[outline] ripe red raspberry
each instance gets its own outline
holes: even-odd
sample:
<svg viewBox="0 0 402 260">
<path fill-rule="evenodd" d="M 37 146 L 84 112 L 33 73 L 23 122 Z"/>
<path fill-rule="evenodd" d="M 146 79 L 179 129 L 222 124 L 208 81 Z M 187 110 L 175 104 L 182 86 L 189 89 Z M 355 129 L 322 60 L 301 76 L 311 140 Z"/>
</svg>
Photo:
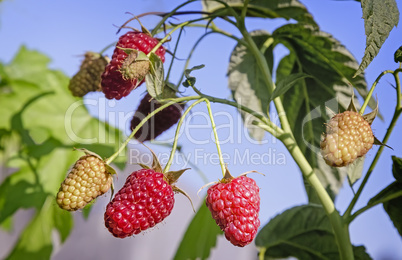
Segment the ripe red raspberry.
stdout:
<svg viewBox="0 0 402 260">
<path fill-rule="evenodd" d="M 326 126 L 326 133 L 322 135 L 321 145 L 321 152 L 326 163 L 331 166 L 338 167 L 346 166 L 354 161 L 358 158 L 363 156 L 371 149 L 374 142 L 374 136 L 370 125 L 359 113 L 351 111 L 346 111 L 336 115 L 330 120 Z"/>
<path fill-rule="evenodd" d="M 70 211 L 74 211 L 84 207 L 94 199 L 108 191 L 112 184 L 112 176 L 109 172 L 107 167 L 104 161 L 96 156 L 88 154 L 81 157 L 74 165 L 66 178 L 61 185 L 56 197 L 57 204 L 63 209 Z"/>
<path fill-rule="evenodd" d="M 132 173 L 127 179 L 122 189 L 118 191 L 112 201 L 108 204 L 104 215 L 105 225 L 112 234 L 116 237 L 123 238 L 135 234 L 139 234 L 140 232 L 153 227 L 170 215 L 174 205 L 174 196 L 173 189 L 165 179 L 163 174 L 150 169 L 142 169 Z"/>
<path fill-rule="evenodd" d="M 176 103 L 167 107 L 156 114 L 152 117 L 138 130 L 134 136 L 138 140 L 143 142 L 144 141 L 155 139 L 158 136 L 178 122 L 179 119 L 181 118 L 184 105 Z M 131 122 L 131 130 L 135 129 L 136 126 L 150 113 L 161 106 L 161 103 L 154 99 L 147 93 L 141 101 L 135 113 Z"/>
<path fill-rule="evenodd" d="M 121 72 L 121 66 L 128 55 L 122 48 L 134 49 L 143 52 L 147 54 L 158 44 L 158 40 L 148 34 L 140 32 L 130 31 L 120 37 L 113 54 L 111 62 L 106 67 L 102 76 L 101 87 L 107 99 L 116 99 L 118 100 L 128 95 L 137 85 L 137 79 L 126 79 Z M 165 48 L 162 46 L 155 52 L 164 63 Z"/>
<path fill-rule="evenodd" d="M 259 217 L 260 203 L 259 188 L 254 180 L 245 176 L 240 176 L 236 178 L 223 179 L 221 182 L 210 187 L 207 192 L 206 204 L 217 224 L 225 234 L 225 236 L 233 245 L 242 247 L 252 242 L 256 235 L 260 222 Z"/>
</svg>

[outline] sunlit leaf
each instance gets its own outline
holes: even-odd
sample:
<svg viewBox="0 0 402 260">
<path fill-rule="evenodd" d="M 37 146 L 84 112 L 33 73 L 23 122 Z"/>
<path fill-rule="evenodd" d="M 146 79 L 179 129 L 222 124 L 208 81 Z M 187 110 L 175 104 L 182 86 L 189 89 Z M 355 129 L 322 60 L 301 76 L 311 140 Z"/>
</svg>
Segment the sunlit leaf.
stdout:
<svg viewBox="0 0 402 260">
<path fill-rule="evenodd" d="M 147 91 L 152 97 L 157 99 L 161 97 L 163 91 L 164 85 L 164 75 L 163 64 L 161 60 L 155 53 L 151 53 L 150 57 L 149 58 L 151 66 L 150 67 L 150 73 L 147 74 L 145 78 L 146 80 Z"/>
<path fill-rule="evenodd" d="M 71 213 L 61 209 L 57 206 L 53 206 L 54 213 L 53 215 L 54 227 L 58 230 L 62 244 L 66 240 L 70 233 L 73 227 L 74 221 L 73 222 L 73 217 Z"/>
<path fill-rule="evenodd" d="M 85 104 L 97 105 L 96 101 L 90 102 L 72 97 L 67 88 L 69 80 L 62 72 L 48 69 L 49 58 L 38 52 L 28 50 L 23 46 L 10 64 L 1 65 L 0 76 L 0 83 L 1 89 L 0 96 L 0 148 L 1 166 L 10 169 L 15 169 L 13 173 L 4 179 L 0 186 L 0 223 L 9 220 L 18 209 L 35 208 L 37 214 L 21 235 L 16 246 L 12 251 L 10 258 L 48 259 L 52 250 L 51 230 L 57 230 L 62 242 L 66 240 L 73 225 L 71 213 L 61 211 L 55 202 L 55 196 L 70 167 L 83 153 L 73 149 L 84 147 L 99 154 L 104 158 L 113 154 L 122 142 L 121 132 L 113 127 L 92 117 L 86 109 Z M 125 154 L 117 157 L 116 162 L 125 162 Z"/>
<path fill-rule="evenodd" d="M 347 174 L 349 181 L 350 184 L 354 184 L 357 180 L 361 178 L 364 164 L 364 157 L 360 157 L 362 158 L 357 158 L 353 163 L 347 166 Z"/>
<path fill-rule="evenodd" d="M 53 218 L 54 212 L 52 209 L 53 205 L 51 197 L 48 197 L 42 208 L 36 214 L 33 219 L 24 230 L 19 239 L 16 245 L 12 251 L 6 259 L 8 260 L 33 259 L 50 259 L 51 252 L 53 247 L 51 237 L 51 233 L 54 226 Z"/>
</svg>

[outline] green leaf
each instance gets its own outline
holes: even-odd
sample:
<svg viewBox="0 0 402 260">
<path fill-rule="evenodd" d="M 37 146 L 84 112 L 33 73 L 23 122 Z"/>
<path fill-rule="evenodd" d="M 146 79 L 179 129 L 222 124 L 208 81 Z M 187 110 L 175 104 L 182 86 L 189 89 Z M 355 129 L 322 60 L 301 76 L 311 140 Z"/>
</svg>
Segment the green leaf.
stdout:
<svg viewBox="0 0 402 260">
<path fill-rule="evenodd" d="M 202 203 L 196 214 L 193 218 L 187 229 L 177 250 L 174 258 L 175 260 L 200 259 L 206 259 L 209 257 L 211 249 L 215 247 L 216 245 L 217 236 L 222 234 L 222 232 L 216 224 L 212 218 L 210 212 L 204 203 Z"/>
<path fill-rule="evenodd" d="M 387 38 L 391 30 L 398 25 L 399 19 L 399 11 L 395 0 L 362 0 L 361 2 L 363 13 L 363 17 L 365 24 L 366 43 L 366 47 L 364 55 L 361 63 L 359 67 L 354 76 L 358 75 L 364 71 L 378 53 L 381 47 Z"/>
<path fill-rule="evenodd" d="M 274 100 L 275 98 L 280 96 L 287 92 L 287 91 L 297 83 L 297 81 L 303 79 L 307 77 L 311 77 L 310 75 L 303 73 L 293 73 L 295 74 L 291 74 L 286 77 L 281 79 L 277 84 L 275 89 L 272 94 L 270 100 Z"/>
<path fill-rule="evenodd" d="M 262 114 L 268 114 L 270 97 L 270 91 L 265 83 L 262 72 L 260 74 L 260 69 L 254 56 L 245 46 L 238 44 L 231 54 L 228 72 L 229 88 L 232 90 L 234 99 L 240 104 Z M 251 137 L 258 141 L 262 140 L 265 134 L 265 131 L 258 127 L 252 124 L 255 118 L 254 116 L 241 112 L 243 121 L 248 129 Z M 271 36 L 270 34 L 264 31 L 253 31 L 251 36 L 258 47 L 261 48 L 264 44 Z M 265 57 L 271 70 L 273 66 L 273 50 L 271 45 L 265 52 Z"/>
<path fill-rule="evenodd" d="M 182 84 L 186 87 L 195 86 L 196 78 L 190 75 L 190 74 L 192 71 L 201 69 L 205 67 L 206 66 L 202 64 L 202 65 L 195 66 L 190 69 L 186 69 L 184 72 L 186 79 Z"/>
<path fill-rule="evenodd" d="M 402 196 L 399 196 L 399 197 L 388 201 L 384 203 L 383 204 L 384 210 L 386 211 L 394 225 L 398 232 L 399 232 L 400 236 L 402 236 L 402 209 L 401 204 L 402 206 Z"/>
<path fill-rule="evenodd" d="M 312 204 L 295 207 L 285 211 L 270 220 L 268 224 L 264 226 L 258 234 L 255 240 L 256 246 L 265 249 L 265 257 L 280 258 L 285 258 L 291 256 L 305 260 L 328 259 L 335 259 L 339 258 L 337 246 L 334 237 L 333 231 L 325 212 L 321 206 Z"/>
<path fill-rule="evenodd" d="M 150 73 L 147 74 L 145 78 L 146 82 L 147 91 L 153 98 L 157 99 L 161 98 L 164 86 L 164 73 L 163 64 L 161 60 L 155 53 L 151 53 L 149 58 L 150 62 Z"/>
<path fill-rule="evenodd" d="M 11 216 L 5 220 L 0 224 L 0 228 L 4 230 L 4 231 L 11 232 L 12 232 L 14 222 L 13 224 L 13 217 Z"/>
<path fill-rule="evenodd" d="M 358 63 L 346 48 L 329 34 L 322 32 L 311 26 L 298 24 L 287 24 L 277 29 L 273 34 L 276 44 L 282 43 L 291 52 L 281 60 L 276 71 L 277 83 L 292 74 L 302 73 L 312 76 L 297 80 L 292 88 L 282 95 L 283 104 L 291 127 L 299 146 L 314 169 L 326 189 L 334 195 L 338 193 L 347 173 L 347 169 L 330 167 L 326 165 L 320 153 L 320 136 L 325 130 L 324 125 L 331 116 L 327 114 L 326 107 L 330 107 L 334 111 L 344 111 L 348 106 L 352 96 L 353 90 L 349 83 L 353 85 L 359 94 L 364 97 L 368 94 L 367 87 L 363 74 L 353 78 L 354 73 L 358 67 Z M 305 186 L 311 202 L 317 202 L 311 187 Z M 375 101 L 371 99 L 370 106 L 375 108 Z"/>
<path fill-rule="evenodd" d="M 339 253 L 332 227 L 326 214 L 321 205 L 311 204 L 294 207 L 285 211 L 271 219 L 261 230 L 258 234 L 255 240 L 256 245 L 263 252 L 265 252 L 265 259 L 295 257 L 298 259 L 309 260 L 325 259 L 326 260 L 339 260 Z M 372 258 L 365 252 L 365 248 L 362 246 L 355 247 L 354 245 L 353 249 L 356 260 L 368 260 Z"/>
<path fill-rule="evenodd" d="M 402 183 L 402 158 L 396 157 L 397 156 L 392 156 L 393 163 L 392 170 L 394 178 L 399 182 Z"/>
<path fill-rule="evenodd" d="M 275 18 L 284 18 L 287 20 L 293 19 L 297 21 L 317 26 L 312 16 L 307 9 L 303 4 L 296 0 L 254 0 L 249 3 L 246 15 L 250 17 Z M 216 1 L 202 0 L 203 11 L 211 12 L 221 16 L 232 16 L 233 14 L 222 4 Z M 240 0 L 224 0 L 224 2 L 234 9 L 234 11 L 240 15 L 242 9 L 244 5 L 244 1 Z"/>
<path fill-rule="evenodd" d="M 372 260 L 371 256 L 366 252 L 366 248 L 363 246 L 354 246 L 353 249 L 354 255 L 354 259 L 357 260 Z"/>
<path fill-rule="evenodd" d="M 61 72 L 48 69 L 49 58 L 35 51 L 30 51 L 23 46 L 10 64 L 5 65 L 1 64 L 1 75 L 0 84 L 8 90 L 0 92 L 0 148 L 1 167 L 15 169 L 13 173 L 3 180 L 0 186 L 0 223 L 9 220 L 17 210 L 23 208 L 33 208 L 37 210 L 37 214 L 22 234 L 17 245 L 11 253 L 10 258 L 17 258 L 32 254 L 30 258 L 43 259 L 49 258 L 52 248 L 51 230 L 58 230 L 62 241 L 66 240 L 72 228 L 73 221 L 70 213 L 66 213 L 57 208 L 55 201 L 55 196 L 70 167 L 83 153 L 72 149 L 76 147 L 84 147 L 104 157 L 110 157 L 122 142 L 120 131 L 113 127 L 92 117 L 88 112 L 85 105 L 98 105 L 96 100 L 83 100 L 72 97 L 67 86 L 70 79 Z M 117 157 L 116 162 L 125 162 L 125 154 Z"/>
<path fill-rule="evenodd" d="M 401 62 L 402 62 L 402 46 L 401 46 L 395 51 L 394 56 L 394 60 L 396 63 Z"/>
<path fill-rule="evenodd" d="M 351 164 L 352 165 L 347 166 L 347 175 L 349 180 L 349 184 L 351 185 L 355 183 L 357 180 L 361 178 L 364 164 L 364 157 L 362 157 L 357 159 Z"/>
<path fill-rule="evenodd" d="M 14 214 L 18 209 L 23 208 L 25 209 L 30 208 L 34 208 L 39 209 L 43 204 L 45 200 L 47 195 L 42 189 L 40 185 L 37 181 L 37 172 L 31 171 L 28 164 L 24 165 L 18 171 L 9 176 L 4 180 L 0 186 L 0 223 L 1 223 Z"/>
<path fill-rule="evenodd" d="M 61 242 L 64 243 L 67 238 L 69 235 L 72 229 L 74 224 L 73 221 L 73 217 L 71 213 L 67 211 L 63 210 L 56 206 L 53 207 L 54 211 L 53 219 L 55 228 L 56 228 L 60 235 Z"/>
<path fill-rule="evenodd" d="M 8 255 L 7 260 L 34 259 L 50 259 L 51 254 L 53 246 L 52 245 L 51 235 L 53 227 L 53 218 L 54 212 L 51 207 L 54 207 L 51 197 L 48 197 L 42 208 L 37 213 L 33 219 L 24 230 L 16 245 L 10 254 Z"/>
<path fill-rule="evenodd" d="M 395 181 L 389 185 L 372 198 L 369 200 L 368 205 L 372 205 L 373 206 L 377 204 L 387 202 L 387 201 L 395 199 L 401 196 L 402 196 L 402 183 Z"/>
</svg>

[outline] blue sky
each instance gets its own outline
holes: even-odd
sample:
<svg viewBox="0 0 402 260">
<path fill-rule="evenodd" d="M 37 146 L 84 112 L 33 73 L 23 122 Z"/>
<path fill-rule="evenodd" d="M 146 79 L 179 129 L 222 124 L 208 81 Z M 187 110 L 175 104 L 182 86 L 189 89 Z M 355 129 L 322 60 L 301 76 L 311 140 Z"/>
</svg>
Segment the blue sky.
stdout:
<svg viewBox="0 0 402 260">
<path fill-rule="evenodd" d="M 34 1 L 6 0 L 0 4 L 0 61 L 9 62 L 22 44 L 44 53 L 52 59 L 51 68 L 61 70 L 71 77 L 77 71 L 81 60 L 79 56 L 86 51 L 99 51 L 109 44 L 117 40 L 116 25 L 122 25 L 130 16 L 126 12 L 137 14 L 152 11 L 169 11 L 183 1 L 122 1 L 56 1 L 44 0 Z M 300 174 L 295 164 L 282 145 L 266 135 L 269 145 L 252 144 L 247 138 L 242 127 L 234 129 L 234 135 L 241 139 L 223 144 L 222 151 L 232 157 L 228 161 L 232 174 L 237 175 L 250 170 L 257 170 L 265 174 L 252 176 L 261 187 L 261 221 L 263 225 L 272 217 L 290 207 L 306 203 L 306 198 Z M 360 3 L 353 1 L 309 1 L 303 1 L 320 26 L 321 30 L 330 33 L 344 44 L 356 58 L 360 62 L 364 52 L 365 44 L 364 27 Z M 230 54 L 235 45 L 234 41 L 218 35 L 213 35 L 205 39 L 194 55 L 190 66 L 205 64 L 205 69 L 193 73 L 197 78 L 197 85 L 203 92 L 226 99 L 231 95 L 227 85 L 227 68 Z M 357 245 L 364 244 L 375 260 L 388 255 L 394 259 L 402 259 L 402 241 L 380 205 L 356 219 L 351 226 L 352 242 Z M 392 181 L 391 164 L 391 155 L 402 157 L 402 144 L 399 135 L 402 129 L 402 125 L 399 121 L 389 143 L 395 150 L 386 149 L 356 207 L 364 206 L 371 197 Z M 366 78 L 369 86 L 373 83 L 378 74 L 386 69 L 396 69 L 398 65 L 393 60 L 393 53 L 402 43 L 402 29 L 399 27 L 394 29 L 378 55 L 366 70 Z M 381 140 L 392 116 L 395 99 L 395 92 L 389 83 L 393 83 L 392 78 L 386 75 L 377 87 L 375 94 L 379 100 L 381 112 L 384 116 L 384 123 L 377 119 L 373 125 L 375 135 Z M 121 111 L 132 114 L 146 88 L 142 87 L 119 102 L 106 102 L 106 111 L 100 111 L 95 107 L 89 107 L 92 114 L 106 120 L 114 113 Z M 238 164 L 234 160 L 236 149 L 244 153 L 248 152 L 264 154 L 272 160 L 268 164 L 260 165 Z M 203 29 L 187 29 L 180 45 L 179 58 L 185 58 L 195 40 L 203 33 Z M 250 19 L 247 24 L 250 30 L 263 29 L 271 32 L 286 21 L 281 19 L 266 21 L 259 19 Z M 188 138 L 182 138 L 180 143 L 186 153 L 195 156 L 195 149 L 202 148 L 204 153 L 215 153 L 216 149 L 214 143 L 194 147 Z M 210 182 L 220 178 L 220 167 L 199 161 L 198 166 L 202 169 Z M 353 195 L 349 187 L 345 186 L 341 191 L 337 200 L 337 206 L 340 211 L 344 211 Z M 241 125 L 240 118 L 235 110 L 219 104 L 213 104 L 213 112 L 229 111 L 236 125 Z M 186 182 L 197 190 L 204 184 L 201 177 L 185 174 L 180 181 Z M 206 111 L 205 106 L 201 105 L 194 108 L 192 124 L 207 124 L 207 120 L 196 113 Z M 176 83 L 185 63 L 178 61 L 172 73 L 172 78 Z M 208 139 L 210 131 L 191 129 L 191 135 L 201 139 Z M 142 19 L 144 25 L 151 29 L 160 18 L 154 16 L 149 16 Z M 128 121 L 116 121 L 111 123 L 121 128 L 128 134 Z M 216 124 L 228 124 L 230 119 L 223 114 L 216 117 Z M 101 93 L 89 95 L 85 98 L 105 102 Z M 199 10 L 201 6 L 200 2 L 195 2 L 185 9 L 190 10 Z M 222 128 L 218 133 L 224 140 L 230 133 L 228 129 Z M 153 144 L 152 148 L 166 154 L 168 149 Z M 376 147 L 367 154 L 367 163 L 374 157 Z M 285 165 L 275 163 L 279 156 L 285 156 Z M 172 137 L 174 133 L 173 129 L 165 134 L 162 139 Z M 283 49 L 277 49 L 278 58 L 284 55 Z M 234 31 L 232 27 L 221 24 L 225 30 Z M 173 49 L 173 41 L 166 46 Z M 171 169 L 181 168 L 179 163 Z M 185 20 L 185 16 L 179 18 L 181 22 Z M 112 48 L 107 53 L 111 56 Z M 401 1 L 397 1 L 401 9 Z M 136 23 L 131 24 L 138 27 Z"/>
</svg>

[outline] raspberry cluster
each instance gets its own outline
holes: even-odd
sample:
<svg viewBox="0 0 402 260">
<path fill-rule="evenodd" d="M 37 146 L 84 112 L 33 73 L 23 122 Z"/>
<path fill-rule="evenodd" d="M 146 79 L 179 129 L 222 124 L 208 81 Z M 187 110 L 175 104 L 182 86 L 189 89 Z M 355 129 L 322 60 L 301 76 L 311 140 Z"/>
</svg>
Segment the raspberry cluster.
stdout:
<svg viewBox="0 0 402 260">
<path fill-rule="evenodd" d="M 321 152 L 326 163 L 331 166 L 340 167 L 348 165 L 358 158 L 363 156 L 372 148 L 374 141 L 374 136 L 370 125 L 359 113 L 351 111 L 346 111 L 336 115 L 330 120 L 326 126 L 326 133 L 322 135 L 321 145 Z"/>
</svg>

